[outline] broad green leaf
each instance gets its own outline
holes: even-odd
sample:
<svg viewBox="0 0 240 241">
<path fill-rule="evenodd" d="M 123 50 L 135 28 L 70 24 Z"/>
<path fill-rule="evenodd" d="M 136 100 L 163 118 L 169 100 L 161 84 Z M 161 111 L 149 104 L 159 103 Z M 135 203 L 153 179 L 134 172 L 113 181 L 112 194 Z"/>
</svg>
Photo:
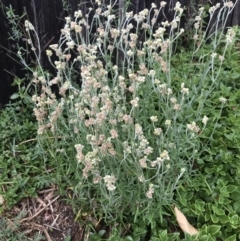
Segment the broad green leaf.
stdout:
<svg viewBox="0 0 240 241">
<path fill-rule="evenodd" d="M 213 223 L 218 223 L 219 221 L 219 219 L 216 215 L 212 214 L 210 215 Z"/>
<path fill-rule="evenodd" d="M 232 192 L 230 196 L 233 200 L 237 201 L 240 200 L 240 191 L 239 190 L 237 191 Z"/>
<path fill-rule="evenodd" d="M 236 214 L 233 215 L 233 216 L 229 218 L 231 224 L 236 225 L 238 224 L 239 220 L 239 216 Z"/>
<path fill-rule="evenodd" d="M 160 238 L 164 240 L 167 240 L 167 230 L 164 230 L 160 233 L 159 238 Z"/>
<path fill-rule="evenodd" d="M 220 222 L 223 224 L 230 222 L 229 219 L 229 217 L 225 215 L 221 216 L 218 217 Z"/>
<path fill-rule="evenodd" d="M 234 201 L 233 207 L 235 208 L 233 209 L 239 212 L 240 212 L 240 200 L 235 202 Z"/>
<path fill-rule="evenodd" d="M 179 233 L 172 233 L 168 235 L 168 241 L 176 241 L 179 236 Z"/>
<path fill-rule="evenodd" d="M 224 240 L 227 241 L 236 241 L 236 234 L 235 234 L 231 236 Z"/>
<path fill-rule="evenodd" d="M 130 236 L 128 236 L 124 239 L 128 241 L 133 241 L 133 238 Z"/>
<path fill-rule="evenodd" d="M 225 213 L 223 209 L 216 206 L 213 206 L 212 208 L 214 213 L 221 216 L 222 215 L 226 214 Z"/>
<path fill-rule="evenodd" d="M 212 226 L 208 226 L 208 230 L 209 234 L 211 234 L 213 237 L 215 235 L 220 231 L 221 227 L 220 225 L 210 225 Z"/>
</svg>

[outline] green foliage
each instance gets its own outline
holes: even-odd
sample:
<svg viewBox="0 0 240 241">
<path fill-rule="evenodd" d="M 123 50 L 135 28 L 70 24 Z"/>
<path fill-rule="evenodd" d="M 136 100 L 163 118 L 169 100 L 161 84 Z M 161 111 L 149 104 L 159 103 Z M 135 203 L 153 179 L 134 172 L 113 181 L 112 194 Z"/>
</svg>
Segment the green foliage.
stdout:
<svg viewBox="0 0 240 241">
<path fill-rule="evenodd" d="M 205 130 L 200 136 L 201 142 L 200 156 L 195 160 L 194 167 L 195 171 L 190 180 L 182 184 L 175 196 L 175 200 L 179 205 L 184 213 L 189 219 L 190 223 L 199 229 L 200 233 L 197 237 L 186 235 L 183 237 L 181 233 L 171 230 L 172 225 L 176 225 L 174 218 L 163 217 L 168 220 L 167 224 L 159 223 L 154 227 L 151 241 L 172 240 L 176 241 L 181 240 L 198 240 L 223 241 L 228 240 L 235 241 L 240 240 L 240 237 L 238 233 L 240 221 L 240 188 L 240 180 L 239 176 L 240 170 L 240 165 L 238 160 L 240 149 L 240 142 L 239 115 L 240 111 L 239 102 L 240 98 L 239 77 L 234 66 L 237 66 L 239 61 L 239 49 L 235 47 L 227 53 L 224 70 L 219 73 L 218 80 L 221 80 L 219 87 L 214 89 L 202 103 L 201 109 L 209 118 L 208 125 Z M 180 59 L 188 58 L 189 52 L 182 51 L 181 56 L 175 55 L 176 59 Z M 223 96 L 226 97 L 227 101 L 223 108 L 219 102 L 219 98 Z M 184 61 L 181 66 L 183 70 L 182 74 L 186 73 L 187 67 L 184 69 Z M 219 117 L 219 109 L 223 113 Z M 206 45 L 205 47 L 206 51 L 210 47 Z M 217 125 L 213 122 L 217 119 Z M 181 71 L 178 76 L 181 78 Z M 188 79 L 192 81 L 193 77 Z"/>
<path fill-rule="evenodd" d="M 109 6 L 104 7 L 105 12 L 97 9 L 91 24 L 99 29 L 94 35 L 91 28 L 83 35 L 84 22 L 89 20 L 80 10 L 74 13 L 75 18 L 67 17 L 65 26 L 60 39 L 61 43 L 52 45 L 46 52 L 50 62 L 55 67 L 56 75 L 53 79 L 40 65 L 37 71 L 32 73 L 32 80 L 42 92 L 36 91 L 32 98 L 36 106 L 34 110 L 38 123 L 38 144 L 41 149 L 46 164 L 49 159 L 56 171 L 55 179 L 64 195 L 66 188 L 73 189 L 75 206 L 81 205 L 80 209 L 86 209 L 110 223 L 119 220 L 124 220 L 132 215 L 132 222 L 142 221 L 146 226 L 149 222 L 153 230 L 157 224 L 155 220 L 159 218 L 161 223 L 169 205 L 174 204 L 173 196 L 178 186 L 192 175 L 192 168 L 196 159 L 200 159 L 203 151 L 200 140 L 202 132 L 209 131 L 206 135 L 207 141 L 211 141 L 217 127 L 225 102 L 223 97 L 212 95 L 221 88 L 219 77 L 223 60 L 228 48 L 234 40 L 235 32 L 231 28 L 225 35 L 216 32 L 211 42 L 211 48 L 205 48 L 205 35 L 198 29 L 203 20 L 204 9 L 200 9 L 194 32 L 193 49 L 182 49 L 182 52 L 173 52 L 174 45 L 184 32 L 178 25 L 184 9 L 176 3 L 176 13 L 171 24 L 165 22 L 162 27 L 156 30 L 150 23 L 150 17 L 156 5 L 149 11 L 145 9 L 133 18 L 137 27 L 133 32 L 133 25 L 128 23 L 133 19 L 132 13 L 128 13 L 117 23 L 113 6 L 108 10 Z M 205 109 L 210 95 L 214 97 L 215 104 L 213 108 L 215 116 L 211 117 L 213 126 L 207 128 L 208 113 Z M 81 68 L 81 88 L 71 79 L 79 67 Z M 25 25 L 27 33 L 36 35 L 37 43 L 39 39 L 32 24 L 26 20 Z M 57 83 L 61 98 L 57 98 L 51 87 Z M 141 32 L 146 38 L 140 46 L 137 41 Z M 21 50 L 18 54 L 21 62 L 25 63 Z M 164 33 L 170 25 L 170 31 L 167 37 Z M 51 62 L 53 54 L 59 61 Z M 107 21 L 102 28 L 102 19 Z M 33 39 L 28 42 L 33 48 Z M 118 52 L 115 59 L 113 49 Z M 228 89 L 221 94 L 226 96 Z M 75 52 L 77 58 L 71 59 Z M 35 55 L 39 63 L 37 51 Z M 143 23 L 143 18 L 149 24 Z"/>
<path fill-rule="evenodd" d="M 240 165 L 238 161 L 240 137 L 239 104 L 239 49 L 234 45 L 235 33 L 239 39 L 239 28 L 229 29 L 225 36 L 222 32 L 214 32 L 208 42 L 205 41 L 206 33 L 197 28 L 183 36 L 191 40 L 191 46 L 176 46 L 184 31 L 179 29 L 178 21 L 172 22 L 168 40 L 162 28 L 155 37 L 153 27 L 142 27 L 143 35 L 150 37 L 142 47 L 133 41 L 139 35 L 130 35 L 131 25 L 125 36 L 119 34 L 113 15 L 106 19 L 105 34 L 99 29 L 98 38 L 91 36 L 91 28 L 87 37 L 81 33 L 84 21 L 77 22 L 82 13 L 78 11 L 75 15 L 75 21 L 68 18 L 60 40 L 60 45 L 51 45 L 47 53 L 50 61 L 57 70 L 54 78 L 39 66 L 34 72 L 26 63 L 20 47 L 18 54 L 21 61 L 32 74 L 29 86 L 23 87 L 24 80 L 15 79 L 15 83 L 20 90 L 10 98 L 21 101 L 11 105 L 0 113 L 0 141 L 2 142 L 0 160 L 2 192 L 6 201 L 6 206 L 10 207 L 24 197 L 34 196 L 37 189 L 53 183 L 58 184 L 62 196 L 67 196 L 68 189 L 72 191 L 69 200 L 77 213 L 84 211 L 114 227 L 110 232 L 104 229 L 97 232 L 91 228 L 86 228 L 86 232 L 92 240 L 187 241 L 193 240 L 228 241 L 240 240 L 240 236 L 236 234 L 240 226 Z M 178 229 L 171 206 L 174 202 L 178 204 L 191 223 L 201 231 L 197 237 L 184 234 Z M 25 26 L 30 37 L 36 33 L 30 22 L 26 21 Z M 82 87 L 72 80 L 80 67 Z M 100 27 L 105 16 L 99 18 L 96 14 L 92 24 Z M 32 97 L 34 105 L 27 94 L 33 82 L 36 92 Z M 131 228 L 126 235 L 122 235 L 121 229 L 127 222 Z M 57 84 L 61 97 L 57 98 L 51 87 Z M 147 22 L 149 12 L 143 11 L 138 17 L 145 17 Z M 113 44 L 118 54 L 114 61 L 114 52 L 110 50 Z M 55 53 L 59 61 L 51 62 L 51 57 Z M 176 17 L 181 17 L 181 7 L 178 8 Z M 203 18 L 195 22 L 203 27 Z M 33 110 L 38 122 L 33 120 Z M 131 14 L 124 21 L 132 20 Z M 51 174 L 45 175 L 51 166 Z M 32 39 L 28 44 L 33 47 Z M 125 55 L 120 58 L 121 50 Z M 205 16 L 202 9 L 199 14 Z M 113 226 L 120 223 L 117 229 Z"/>
<path fill-rule="evenodd" d="M 32 104 L 29 100 L 29 96 L 26 93 L 24 97 L 23 95 L 14 103 L 8 104 L 5 109 L 0 110 L 0 140 L 1 144 L 0 149 L 0 173 L 1 193 L 5 200 L 5 207 L 10 208 L 24 197 L 32 197 L 36 195 L 36 190 L 44 187 L 49 179 L 45 174 L 44 166 L 39 156 L 40 149 L 39 149 L 35 138 L 37 129 L 35 117 L 32 113 Z"/>
<path fill-rule="evenodd" d="M 17 42 L 21 40 L 20 39 L 24 37 L 24 35 L 22 27 L 22 20 L 26 15 L 26 13 L 25 13 L 21 16 L 17 16 L 14 12 L 14 10 L 11 5 L 5 7 L 1 0 L 0 2 L 0 6 L 2 10 L 1 13 L 5 15 L 8 21 L 9 26 L 10 24 L 9 33 L 9 39 L 13 40 Z"/>
<path fill-rule="evenodd" d="M 239 101 L 240 89 L 228 86 L 234 86 L 235 78 L 235 73 L 229 74 L 229 79 L 225 80 L 220 86 L 220 91 L 218 91 L 211 96 L 206 104 L 209 107 L 204 109 L 209 112 L 207 116 L 214 118 L 215 114 L 212 106 L 218 104 L 213 101 L 223 94 L 228 98 L 227 104 L 223 109 L 223 114 L 219 119 L 218 124 L 213 135 L 209 139 L 205 135 L 213 129 L 213 124 L 208 126 L 205 133 L 202 136 L 203 149 L 200 160 L 196 160 L 196 175 L 192 178 L 190 182 L 183 184 L 178 191 L 177 200 L 181 205 L 185 214 L 196 218 L 195 222 L 201 231 L 200 235 L 207 235 L 211 234 L 213 240 L 240 240 L 240 236 L 236 234 L 240 224 L 240 213 L 239 192 L 240 180 L 239 176 L 240 170 L 240 165 L 238 160 L 240 151 L 239 142 L 240 144 L 239 114 L 240 110 L 239 105 Z M 220 75 L 219 78 L 224 77 Z"/>
</svg>

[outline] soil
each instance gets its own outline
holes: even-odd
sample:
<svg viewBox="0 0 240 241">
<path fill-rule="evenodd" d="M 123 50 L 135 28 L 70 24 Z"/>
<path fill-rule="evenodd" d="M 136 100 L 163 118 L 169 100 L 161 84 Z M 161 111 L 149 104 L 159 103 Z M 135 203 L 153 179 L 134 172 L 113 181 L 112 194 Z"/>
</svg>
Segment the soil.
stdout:
<svg viewBox="0 0 240 241">
<path fill-rule="evenodd" d="M 33 240 L 32 237 L 38 234 L 42 235 L 46 241 L 62 241 L 66 240 L 73 241 L 80 241 L 84 239 L 84 226 L 81 228 L 80 223 L 75 221 L 76 216 L 73 211 L 72 207 L 64 201 L 62 201 L 60 197 L 56 195 L 56 189 L 52 188 L 44 191 L 40 191 L 37 198 L 25 199 L 17 205 L 12 208 L 12 210 L 5 215 L 7 218 L 8 224 L 14 226 L 13 223 L 17 216 L 21 213 L 26 213 L 19 221 L 20 225 L 18 229 L 13 231 L 18 232 L 24 232 L 29 239 L 29 240 Z"/>
<path fill-rule="evenodd" d="M 111 233 L 111 226 L 107 226 L 102 220 L 97 220 L 89 214 L 85 213 L 81 214 L 76 221 L 76 216 L 71 205 L 64 201 L 62 197 L 57 196 L 57 188 L 54 187 L 50 189 L 39 191 L 36 198 L 24 198 L 19 204 L 14 206 L 10 211 L 6 211 L 2 214 L 7 221 L 8 225 L 14 233 L 24 233 L 29 240 L 34 240 L 33 237 L 40 236 L 44 237 L 43 241 L 78 241 L 89 240 L 90 231 L 98 233 L 101 229 L 106 231 L 103 237 L 107 239 Z M 121 236 L 126 236 L 131 230 L 131 224 L 126 223 L 124 228 L 121 229 Z M 16 229 L 16 220 L 17 219 L 18 226 Z"/>
</svg>

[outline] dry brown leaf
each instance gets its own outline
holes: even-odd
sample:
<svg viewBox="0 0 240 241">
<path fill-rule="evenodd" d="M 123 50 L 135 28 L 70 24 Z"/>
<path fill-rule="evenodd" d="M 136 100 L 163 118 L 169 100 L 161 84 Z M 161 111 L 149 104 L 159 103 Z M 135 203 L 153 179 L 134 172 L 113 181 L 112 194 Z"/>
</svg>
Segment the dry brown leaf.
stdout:
<svg viewBox="0 0 240 241">
<path fill-rule="evenodd" d="M 193 235 L 198 234 L 198 230 L 193 227 L 188 221 L 184 214 L 175 206 L 174 209 L 177 221 L 179 225 L 183 232 L 187 233 L 191 235 Z"/>
<path fill-rule="evenodd" d="M 4 203 L 4 199 L 2 195 L 0 195 L 0 205 L 3 205 Z"/>
</svg>

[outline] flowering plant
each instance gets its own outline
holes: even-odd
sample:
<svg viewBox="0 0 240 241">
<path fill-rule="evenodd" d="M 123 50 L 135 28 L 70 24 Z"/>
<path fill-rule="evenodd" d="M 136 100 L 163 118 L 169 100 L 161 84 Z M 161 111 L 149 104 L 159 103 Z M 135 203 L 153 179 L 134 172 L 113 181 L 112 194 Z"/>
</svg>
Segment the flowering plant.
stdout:
<svg viewBox="0 0 240 241">
<path fill-rule="evenodd" d="M 179 26 L 183 10 L 179 2 L 176 2 L 174 19 L 170 22 L 166 21 L 157 26 L 156 22 L 159 14 L 164 10 L 166 3 L 162 1 L 159 10 L 154 3 L 150 10 L 145 9 L 137 14 L 125 11 L 123 16 L 116 16 L 114 4 L 105 6 L 98 0 L 96 9 L 89 8 L 86 16 L 80 10 L 76 11 L 73 18 L 67 16 L 65 25 L 62 30 L 59 43 L 50 45 L 46 53 L 51 63 L 56 70 L 56 77 L 45 73 L 41 67 L 33 73 L 33 82 L 41 90 L 31 97 L 35 105 L 34 112 L 38 122 L 38 139 L 46 163 L 49 158 L 55 158 L 58 171 L 57 184 L 67 179 L 77 202 L 93 211 L 97 207 L 103 212 L 106 219 L 123 218 L 127 210 L 137 218 L 146 218 L 148 222 L 161 215 L 160 208 L 173 202 L 173 195 L 179 184 L 187 180 L 193 169 L 194 161 L 200 157 L 201 145 L 199 138 L 211 118 L 204 114 L 204 101 L 217 85 L 217 79 L 226 50 L 234 39 L 234 31 L 230 28 L 225 36 L 221 36 L 226 46 L 222 53 L 217 53 L 220 42 L 213 39 L 214 50 L 203 57 L 200 52 L 205 36 L 200 35 L 199 27 L 202 20 L 203 8 L 199 8 L 199 15 L 196 19 L 193 50 L 187 63 L 189 70 L 183 73 L 180 64 L 173 60 L 181 55 L 173 52 L 173 45 L 185 31 Z M 36 53 L 30 31 L 34 31 L 34 27 L 27 21 L 25 25 L 30 38 L 28 42 Z M 194 78 L 191 76 L 197 62 L 200 66 Z M 53 89 L 54 85 L 59 89 L 59 99 Z M 79 73 L 80 85 L 73 81 Z M 89 22 L 89 15 L 93 14 L 92 22 Z M 232 8 L 224 3 L 223 8 Z M 139 38 L 141 32 L 145 40 Z M 53 56 L 58 60 L 52 61 Z M 18 56 L 22 58 L 21 51 Z"/>
</svg>

